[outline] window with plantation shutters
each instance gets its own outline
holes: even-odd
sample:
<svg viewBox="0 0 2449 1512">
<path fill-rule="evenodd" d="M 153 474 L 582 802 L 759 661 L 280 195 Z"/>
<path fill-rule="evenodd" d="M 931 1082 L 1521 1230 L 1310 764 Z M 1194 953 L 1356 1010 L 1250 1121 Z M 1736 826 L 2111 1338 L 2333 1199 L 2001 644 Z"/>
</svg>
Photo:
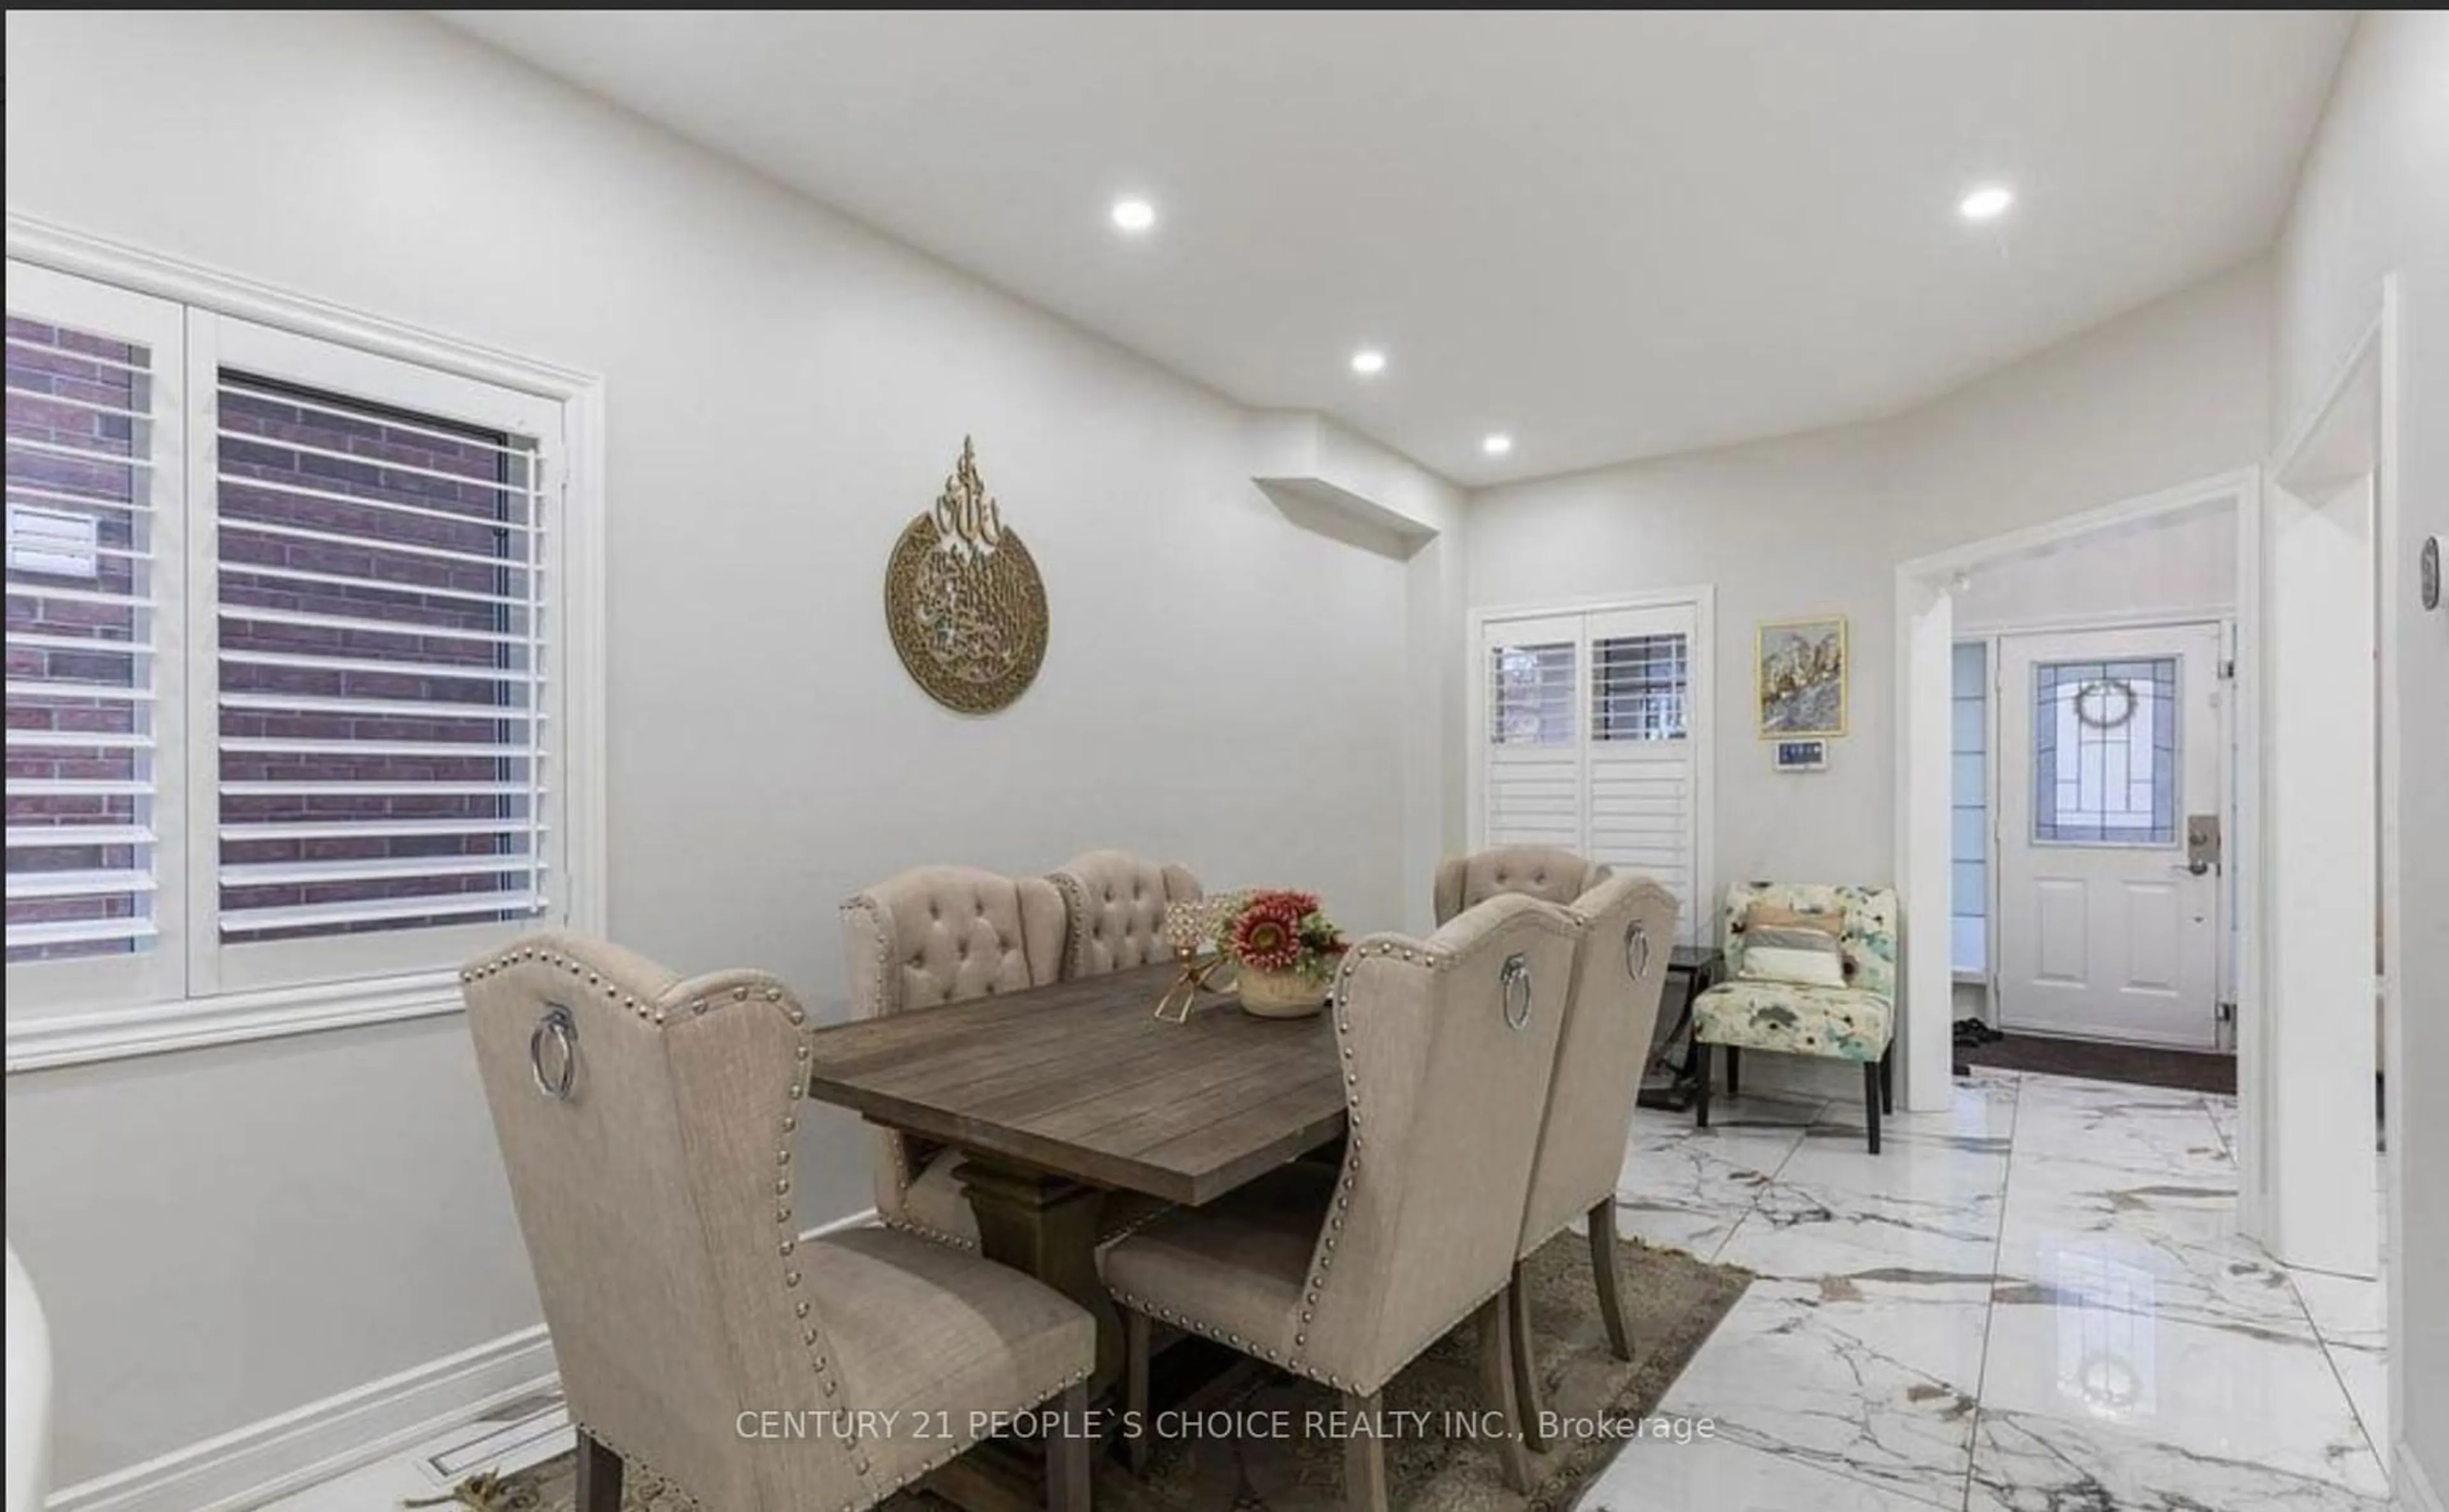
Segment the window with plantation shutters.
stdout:
<svg viewBox="0 0 2449 1512">
<path fill-rule="evenodd" d="M 166 653 L 178 645 L 180 566 L 175 548 L 183 462 L 179 407 L 181 320 L 177 306 L 10 266 L 6 350 L 7 822 L 6 942 L 13 986 L 19 965 L 79 962 L 103 989 L 139 995 L 177 982 L 178 830 L 164 812 L 177 801 L 178 680 L 163 676 Z"/>
<path fill-rule="evenodd" d="M 1704 774 L 1700 753 L 1707 732 L 1701 605 L 1697 600 L 1639 607 L 1493 619 L 1483 622 L 1479 676 L 1488 726 L 1477 762 L 1475 845 L 1543 845 L 1572 851 L 1615 869 L 1653 877 L 1676 894 L 1682 907 L 1679 934 L 1687 944 L 1707 937 Z"/>
<path fill-rule="evenodd" d="M 366 351 L 11 263 L 9 278 L 8 937 L 12 1024 L 21 993 L 48 1006 L 175 1001 L 434 972 L 566 912 L 561 592 L 560 402 Z"/>
</svg>

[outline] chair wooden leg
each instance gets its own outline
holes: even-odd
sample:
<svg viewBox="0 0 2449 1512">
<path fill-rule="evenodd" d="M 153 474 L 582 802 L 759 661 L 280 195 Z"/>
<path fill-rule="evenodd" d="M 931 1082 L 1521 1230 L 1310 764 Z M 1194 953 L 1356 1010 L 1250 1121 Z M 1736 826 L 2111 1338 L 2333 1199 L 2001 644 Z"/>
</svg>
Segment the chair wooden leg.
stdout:
<svg viewBox="0 0 2449 1512">
<path fill-rule="evenodd" d="M 1887 1051 L 1883 1051 L 1879 1062 L 1881 1110 L 1883 1114 L 1891 1115 L 1895 1112 L 1893 1093 L 1894 1081 L 1893 1068 L 1893 1045 Z"/>
<path fill-rule="evenodd" d="M 1694 1095 L 1694 1105 L 1697 1128 L 1708 1128 L 1716 1049 L 1714 1045 L 1695 1041 L 1698 1068 Z"/>
<path fill-rule="evenodd" d="M 1593 1206 L 1587 1215 L 1597 1297 L 1612 1352 L 1620 1359 L 1629 1362 L 1634 1356 L 1632 1332 L 1620 1290 L 1618 1237 L 1615 1204 L 1611 1197 Z"/>
<path fill-rule="evenodd" d="M 1865 1062 L 1863 1067 L 1866 1115 L 1869 1152 L 1877 1156 L 1880 1150 L 1881 1092 L 1880 1068 L 1876 1063 Z"/>
<path fill-rule="evenodd" d="M 1152 1454 L 1153 1443 L 1149 1415 L 1149 1377 L 1152 1324 L 1146 1314 L 1125 1309 L 1127 1376 L 1125 1440 L 1127 1461 L 1134 1476 L 1145 1473 Z"/>
<path fill-rule="evenodd" d="M 1094 1443 L 1090 1429 L 1088 1384 L 1082 1381 L 1067 1388 L 1059 1399 L 1057 1409 L 1060 1423 L 1058 1433 L 1046 1445 L 1046 1494 L 1049 1512 L 1090 1512 L 1091 1450 Z"/>
<path fill-rule="evenodd" d="M 576 1431 L 574 1512 L 620 1512 L 625 1464 L 620 1455 L 582 1428 Z"/>
<path fill-rule="evenodd" d="M 1390 1512 L 1380 1418 L 1381 1396 L 1378 1393 L 1360 1394 L 1347 1391 L 1342 1394 L 1340 1405 L 1346 1423 L 1365 1426 L 1363 1431 L 1347 1431 L 1344 1446 L 1344 1484 L 1347 1512 Z"/>
<path fill-rule="evenodd" d="M 1507 1303 L 1506 1320 L 1517 1413 L 1516 1426 L 1531 1452 L 1545 1452 L 1549 1445 L 1542 1428 L 1542 1408 L 1530 1320 L 1528 1294 L 1522 1261 L 1516 1260 L 1505 1295 Z"/>
<path fill-rule="evenodd" d="M 1728 1044 L 1725 1049 L 1726 1083 L 1726 1094 L 1730 1100 L 1739 1096 L 1740 1047 Z"/>
<path fill-rule="evenodd" d="M 1480 1346 L 1481 1402 L 1493 1424 L 1500 1427 L 1494 1445 L 1506 1486 L 1518 1493 L 1527 1494 L 1533 1486 L 1528 1452 L 1520 1435 L 1514 1429 L 1522 1418 L 1515 1398 L 1504 1297 L 1501 1292 L 1481 1307 L 1475 1320 Z"/>
</svg>

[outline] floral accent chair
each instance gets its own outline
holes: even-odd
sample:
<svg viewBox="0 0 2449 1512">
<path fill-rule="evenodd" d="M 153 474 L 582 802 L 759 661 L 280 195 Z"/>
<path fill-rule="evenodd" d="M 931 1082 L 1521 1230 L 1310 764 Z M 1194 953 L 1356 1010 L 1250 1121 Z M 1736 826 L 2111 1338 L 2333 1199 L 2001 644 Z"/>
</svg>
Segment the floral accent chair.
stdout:
<svg viewBox="0 0 2449 1512">
<path fill-rule="evenodd" d="M 1724 1047 L 1728 1096 L 1739 1091 L 1739 1057 L 1744 1048 L 1831 1058 L 1858 1062 L 1863 1066 L 1869 1149 L 1875 1154 L 1880 1149 L 1880 1116 L 1893 1110 L 1893 1081 L 1889 1058 L 1895 1022 L 1899 902 L 1892 889 L 1837 885 L 1750 882 L 1730 886 L 1726 900 L 1724 944 L 1726 980 L 1701 994 L 1693 1007 L 1693 1036 L 1703 1055 L 1695 1105 L 1698 1125 L 1707 1127 L 1713 1067 L 1718 1048 Z M 1837 986 L 1745 978 L 1744 967 L 1746 919 L 1756 906 L 1830 919 L 1837 932 L 1844 986 Z"/>
</svg>

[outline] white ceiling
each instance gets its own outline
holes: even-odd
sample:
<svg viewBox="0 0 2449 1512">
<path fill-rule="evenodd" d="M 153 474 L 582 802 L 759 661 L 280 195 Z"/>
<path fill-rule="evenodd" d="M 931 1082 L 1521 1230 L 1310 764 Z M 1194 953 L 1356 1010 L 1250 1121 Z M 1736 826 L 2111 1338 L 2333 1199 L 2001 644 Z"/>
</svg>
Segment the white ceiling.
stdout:
<svg viewBox="0 0 2449 1512">
<path fill-rule="evenodd" d="M 1822 426 L 1894 411 L 2256 253 L 2273 237 L 2353 17 L 2323 12 L 2113 13 L 808 13 L 585 10 L 446 13 L 447 20 L 1252 406 L 1320 409 L 1463 483 L 1480 484 Z M 1984 180 L 2013 184 L 2018 203 L 1989 226 L 1957 219 L 1959 194 Z M 1144 239 L 1118 236 L 1107 209 L 1125 191 L 1151 198 L 1162 219 Z M 1388 353 L 1387 372 L 1362 381 L 1346 365 L 1364 343 Z M 1478 439 L 1494 429 L 1516 437 L 1510 457 L 1483 457 Z"/>
</svg>

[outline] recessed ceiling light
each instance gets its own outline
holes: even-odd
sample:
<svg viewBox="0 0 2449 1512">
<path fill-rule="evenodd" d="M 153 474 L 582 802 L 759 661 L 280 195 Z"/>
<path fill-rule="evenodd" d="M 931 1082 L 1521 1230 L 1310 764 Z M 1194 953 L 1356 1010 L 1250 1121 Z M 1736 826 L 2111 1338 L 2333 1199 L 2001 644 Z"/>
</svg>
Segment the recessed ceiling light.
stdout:
<svg viewBox="0 0 2449 1512">
<path fill-rule="evenodd" d="M 2015 196 L 2011 190 L 1999 185 L 1985 185 L 1968 192 L 1959 202 L 1959 214 L 1966 219 L 1978 221 L 1992 220 L 2002 214 L 2014 203 Z"/>
<path fill-rule="evenodd" d="M 1374 349 L 1363 349 L 1355 353 L 1351 358 L 1350 365 L 1353 372 L 1362 375 L 1373 375 L 1383 373 L 1387 360 L 1383 352 Z"/>
<path fill-rule="evenodd" d="M 1513 448 L 1513 439 L 1509 434 L 1502 432 L 1494 432 L 1485 436 L 1481 444 L 1483 452 L 1492 456 L 1501 456 L 1510 453 Z"/>
<path fill-rule="evenodd" d="M 1130 233 L 1146 232 L 1153 226 L 1156 217 L 1154 206 L 1147 200 L 1137 198 L 1123 198 L 1114 203 L 1110 212 L 1111 222 L 1119 229 Z"/>
</svg>

